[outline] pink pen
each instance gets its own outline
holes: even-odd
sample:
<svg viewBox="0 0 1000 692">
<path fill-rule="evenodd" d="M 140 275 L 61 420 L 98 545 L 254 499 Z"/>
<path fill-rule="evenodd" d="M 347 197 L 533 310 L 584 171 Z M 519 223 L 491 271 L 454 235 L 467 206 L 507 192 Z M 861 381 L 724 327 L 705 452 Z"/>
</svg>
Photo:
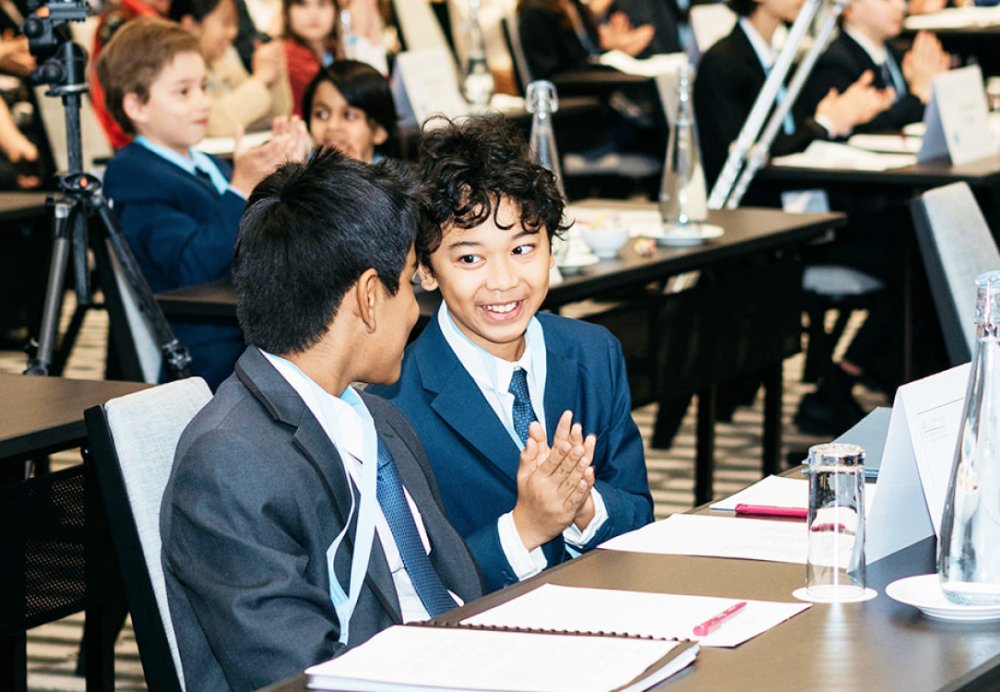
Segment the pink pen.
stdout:
<svg viewBox="0 0 1000 692">
<path fill-rule="evenodd" d="M 740 515 L 779 516 L 783 517 L 807 518 L 808 512 L 806 508 L 757 505 L 738 503 L 735 507 L 735 514 Z"/>
<path fill-rule="evenodd" d="M 709 634 L 720 627 L 723 623 L 736 615 L 746 607 L 747 601 L 741 601 L 693 628 L 693 634 L 696 636 L 705 636 Z"/>
</svg>

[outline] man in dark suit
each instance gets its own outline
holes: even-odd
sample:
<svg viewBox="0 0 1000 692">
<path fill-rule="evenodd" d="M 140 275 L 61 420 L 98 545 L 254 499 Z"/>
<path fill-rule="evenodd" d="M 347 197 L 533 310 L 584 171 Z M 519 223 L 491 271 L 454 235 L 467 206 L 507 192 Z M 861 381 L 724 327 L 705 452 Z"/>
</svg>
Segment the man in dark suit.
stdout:
<svg viewBox="0 0 1000 692">
<path fill-rule="evenodd" d="M 731 33 L 710 48 L 699 63 L 694 90 L 694 102 L 706 182 L 711 188 L 725 164 L 731 143 L 737 138 L 777 57 L 771 43 L 775 32 L 782 23 L 795 20 L 802 3 L 779 0 L 731 0 L 729 4 L 740 17 Z M 828 85 L 817 98 L 807 104 L 800 99 L 771 146 L 770 155 L 777 156 L 803 150 L 815 139 L 834 139 L 849 134 L 854 128 L 872 118 L 889 104 L 885 94 L 871 87 L 872 75 L 861 71 L 833 92 Z M 759 204 L 777 201 L 756 199 L 745 202 Z"/>
<path fill-rule="evenodd" d="M 842 90 L 866 71 L 874 76 L 873 85 L 880 89 L 893 89 L 894 97 L 891 106 L 866 123 L 861 123 L 854 129 L 858 132 L 881 132 L 901 129 L 905 124 L 922 120 L 924 108 L 931 98 L 931 83 L 935 75 L 948 69 L 950 58 L 934 35 L 927 32 L 917 33 L 911 50 L 904 55 L 887 41 L 901 33 L 905 7 L 902 0 L 855 0 L 844 10 L 842 31 L 819 59 L 803 92 L 802 101 L 805 107 L 816 104 L 830 88 Z"/>
<path fill-rule="evenodd" d="M 257 689 L 362 643 L 387 626 L 434 616 L 482 594 L 482 585 L 470 553 L 443 514 L 434 478 L 413 429 L 390 403 L 352 388 L 352 381 L 391 383 L 399 376 L 403 347 L 419 313 L 411 283 L 416 266 L 413 246 L 418 210 L 402 171 L 389 162 L 371 167 L 330 151 L 305 164 L 289 164 L 259 184 L 249 201 L 233 260 L 239 322 L 250 345 L 211 402 L 198 414 L 182 435 L 160 515 L 167 594 L 188 690 Z"/>
<path fill-rule="evenodd" d="M 426 133 L 421 149 L 422 178 L 428 182 L 431 216 L 422 227 L 418 241 L 423 287 L 442 291 L 443 306 L 407 352 L 398 386 L 377 388 L 404 412 L 419 434 L 438 479 L 448 517 L 470 545 L 489 589 L 501 588 L 653 520 L 640 433 L 631 416 L 630 395 L 621 346 L 607 330 L 596 325 L 537 312 L 546 295 L 552 259 L 549 240 L 561 227 L 563 204 L 551 173 L 528 161 L 525 143 L 503 120 L 479 118 L 458 125 L 450 123 Z M 566 458 L 565 464 L 546 456 L 549 447 Z"/>
</svg>

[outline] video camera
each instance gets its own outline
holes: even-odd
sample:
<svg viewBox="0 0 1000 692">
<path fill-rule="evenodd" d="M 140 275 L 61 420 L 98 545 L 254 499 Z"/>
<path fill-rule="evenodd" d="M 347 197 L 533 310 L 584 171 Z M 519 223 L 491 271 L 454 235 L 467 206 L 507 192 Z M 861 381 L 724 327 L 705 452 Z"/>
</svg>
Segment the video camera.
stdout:
<svg viewBox="0 0 1000 692">
<path fill-rule="evenodd" d="M 29 41 L 29 49 L 40 63 L 30 76 L 30 81 L 35 84 L 48 84 L 56 86 L 70 86 L 78 83 L 84 73 L 87 54 L 79 47 L 71 48 L 72 42 L 68 33 L 58 29 L 68 22 L 84 22 L 89 14 L 88 0 L 29 0 L 28 5 L 32 14 L 25 19 L 20 28 Z M 36 13 L 40 8 L 47 10 L 44 17 Z"/>
</svg>

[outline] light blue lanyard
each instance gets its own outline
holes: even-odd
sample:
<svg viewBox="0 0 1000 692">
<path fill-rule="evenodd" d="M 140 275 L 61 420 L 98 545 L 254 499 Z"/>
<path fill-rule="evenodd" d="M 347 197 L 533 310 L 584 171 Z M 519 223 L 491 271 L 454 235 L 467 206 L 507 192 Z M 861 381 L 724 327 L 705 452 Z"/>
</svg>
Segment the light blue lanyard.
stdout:
<svg viewBox="0 0 1000 692">
<path fill-rule="evenodd" d="M 352 555 L 349 588 L 349 592 L 345 592 L 336 575 L 334 564 L 336 555 L 348 531 L 356 506 L 353 489 L 351 493 L 351 506 L 343 528 L 326 551 L 330 597 L 340 624 L 339 642 L 347 646 L 349 638 L 350 621 L 357 604 L 368 567 L 375 533 L 375 520 L 378 506 L 376 482 L 377 478 L 377 433 L 365 434 L 363 459 L 360 482 L 360 503 L 354 551 Z M 330 395 L 292 363 L 288 361 L 308 382 L 326 421 L 328 430 L 336 430 L 336 417 L 331 408 Z M 374 420 L 356 392 L 348 388 L 341 398 L 350 405 L 361 418 L 369 430 L 374 431 Z M 347 454 L 338 448 L 347 483 L 351 486 L 350 462 Z"/>
</svg>

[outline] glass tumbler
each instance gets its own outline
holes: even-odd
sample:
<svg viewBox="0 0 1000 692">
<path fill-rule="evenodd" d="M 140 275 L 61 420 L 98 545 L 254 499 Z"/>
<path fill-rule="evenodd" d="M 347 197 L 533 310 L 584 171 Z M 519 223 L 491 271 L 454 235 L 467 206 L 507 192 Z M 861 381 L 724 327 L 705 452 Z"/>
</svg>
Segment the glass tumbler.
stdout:
<svg viewBox="0 0 1000 692">
<path fill-rule="evenodd" d="M 806 593 L 811 601 L 834 602 L 860 600 L 865 597 L 866 581 L 866 569 L 864 551 L 865 522 L 863 449 L 857 445 L 830 443 L 812 446 L 809 450 L 808 465 L 809 478 L 808 547 L 806 582 Z"/>
</svg>

